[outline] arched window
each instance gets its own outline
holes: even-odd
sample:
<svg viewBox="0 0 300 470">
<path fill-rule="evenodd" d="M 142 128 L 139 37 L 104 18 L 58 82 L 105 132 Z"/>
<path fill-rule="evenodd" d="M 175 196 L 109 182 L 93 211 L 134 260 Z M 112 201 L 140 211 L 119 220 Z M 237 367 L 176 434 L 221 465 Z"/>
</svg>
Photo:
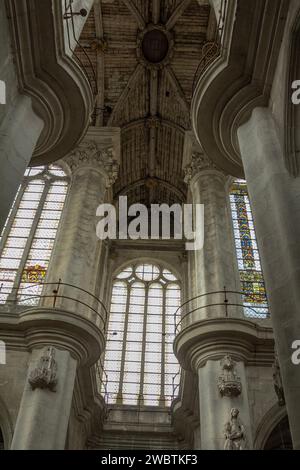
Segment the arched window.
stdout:
<svg viewBox="0 0 300 470">
<path fill-rule="evenodd" d="M 249 317 L 265 317 L 269 314 L 268 304 L 263 275 L 257 243 L 253 219 L 246 182 L 243 180 L 236 180 L 231 189 L 230 196 L 235 242 L 242 289 L 244 296 L 244 305 L 245 315 Z"/>
<path fill-rule="evenodd" d="M 34 304 L 38 303 L 37 297 L 29 298 L 40 294 L 42 288 L 41 284 L 45 279 L 49 262 L 68 188 L 67 176 L 59 166 L 52 165 L 39 167 L 29 168 L 26 172 L 1 235 L 0 248 L 0 304 L 16 299 L 21 303 Z"/>
<path fill-rule="evenodd" d="M 109 403 L 152 406 L 169 406 L 172 399 L 173 389 L 179 382 L 179 365 L 173 353 L 174 327 L 174 314 L 181 302 L 181 289 L 178 279 L 168 270 L 157 265 L 147 264 L 137 264 L 129 266 L 120 273 L 113 282 L 111 305 L 104 368 L 108 376 L 107 390 Z"/>
</svg>

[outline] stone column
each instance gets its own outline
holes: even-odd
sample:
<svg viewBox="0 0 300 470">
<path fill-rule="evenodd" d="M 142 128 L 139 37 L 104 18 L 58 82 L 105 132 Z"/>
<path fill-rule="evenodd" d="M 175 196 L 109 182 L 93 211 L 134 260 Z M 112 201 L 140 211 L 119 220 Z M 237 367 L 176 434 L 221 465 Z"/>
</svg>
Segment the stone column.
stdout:
<svg viewBox="0 0 300 470">
<path fill-rule="evenodd" d="M 199 392 L 200 419 L 201 437 L 201 450 L 240 450 L 229 447 L 236 445 L 241 445 L 241 449 L 252 449 L 253 445 L 249 403 L 248 401 L 246 372 L 244 363 L 241 358 L 238 358 L 236 363 L 230 355 L 223 357 L 221 361 L 212 360 L 208 360 L 204 366 L 198 368 Z M 239 413 L 239 417 L 241 425 L 244 429 L 243 439 L 235 441 L 226 440 L 226 426 L 228 422 L 231 425 L 231 413 L 233 409 L 237 409 Z M 224 369 L 224 363 L 228 368 Z"/>
<path fill-rule="evenodd" d="M 98 328 L 96 324 L 81 316 L 73 315 L 63 310 L 35 306 L 27 309 L 20 315 L 18 320 L 20 329 L 26 337 L 26 344 L 31 353 L 26 380 L 20 405 L 11 448 L 15 450 L 64 450 L 74 392 L 76 372 L 78 376 L 77 388 L 81 386 L 85 371 L 89 371 L 104 350 L 105 342 L 104 333 Z"/>
<path fill-rule="evenodd" d="M 266 350 L 271 351 L 273 347 L 272 334 L 266 335 L 265 328 L 244 319 L 232 318 L 221 318 L 217 319 L 205 319 L 184 327 L 181 332 L 177 334 L 174 344 L 174 351 L 182 369 L 192 371 L 198 378 L 199 414 L 201 443 L 201 450 L 228 450 L 253 449 L 253 442 L 251 412 L 248 395 L 248 391 L 246 364 L 253 359 L 253 350 L 258 357 L 264 357 Z M 239 438 L 234 438 L 235 426 L 239 427 Z M 237 409 L 238 417 L 232 416 Z"/>
<path fill-rule="evenodd" d="M 225 286 L 228 291 L 240 291 L 240 285 L 233 234 L 233 230 L 229 200 L 229 187 L 230 179 L 215 167 L 207 156 L 205 156 L 190 132 L 186 134 L 184 157 L 185 182 L 189 184 L 191 203 L 204 205 L 204 248 L 192 253 L 194 269 L 194 277 L 196 281 L 193 291 L 195 296 L 223 290 Z M 199 310 L 193 320 L 226 316 L 224 305 Z M 224 303 L 224 293 L 205 297 L 198 302 L 198 306 L 214 303 Z M 237 307 L 228 307 L 228 316 L 242 316 L 242 309 Z M 240 296 L 229 294 L 229 303 L 241 303 Z"/>
<path fill-rule="evenodd" d="M 239 143 L 252 206 L 263 269 L 281 370 L 287 407 L 294 447 L 300 450 L 300 365 L 293 365 L 292 358 L 293 351 L 292 345 L 296 340 L 300 341 L 300 177 L 292 177 L 285 166 L 282 148 L 278 137 L 277 130 L 271 111 L 266 108 L 256 108 L 253 113 L 251 119 L 239 129 L 238 134 Z"/>
<path fill-rule="evenodd" d="M 77 362 L 68 351 L 56 349 L 52 347 L 48 347 L 42 350 L 38 349 L 33 350 L 32 357 L 29 367 L 28 377 L 23 394 L 15 429 L 11 447 L 12 450 L 63 450 L 65 446 L 65 442 L 69 420 L 76 372 Z"/>
<path fill-rule="evenodd" d="M 47 277 L 47 282 L 57 282 L 60 278 L 65 283 L 78 287 L 94 295 L 99 291 L 97 284 L 98 280 L 99 264 L 101 259 L 102 241 L 97 238 L 96 227 L 99 220 L 96 215 L 97 207 L 107 200 L 107 190 L 114 182 L 118 173 L 120 153 L 120 136 L 119 129 L 108 129 L 97 128 L 90 130 L 82 144 L 69 156 L 65 160 L 71 170 L 72 179 L 61 224 L 51 260 Z M 63 286 L 59 288 L 59 296 L 64 296 L 79 300 L 89 305 L 93 305 L 93 299 L 82 291 Z M 76 313 L 83 312 L 86 316 L 87 308 L 79 303 L 74 305 L 74 301 L 67 299 L 62 299 L 58 297 L 56 306 L 63 307 L 72 310 L 76 307 Z M 46 293 L 50 292 L 53 286 L 46 288 Z"/>
</svg>

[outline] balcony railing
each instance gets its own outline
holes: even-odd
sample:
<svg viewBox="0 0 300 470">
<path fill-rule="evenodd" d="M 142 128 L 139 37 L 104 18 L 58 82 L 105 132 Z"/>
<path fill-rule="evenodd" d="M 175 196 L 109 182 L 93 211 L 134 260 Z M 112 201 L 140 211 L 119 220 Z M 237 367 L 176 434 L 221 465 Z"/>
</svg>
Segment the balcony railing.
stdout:
<svg viewBox="0 0 300 470">
<path fill-rule="evenodd" d="M 270 314 L 267 302 L 258 302 L 257 295 L 243 292 L 226 290 L 226 286 L 223 290 L 219 291 L 211 292 L 199 295 L 183 303 L 176 311 L 174 317 L 174 323 L 175 335 L 190 325 L 200 320 L 204 317 L 213 318 L 223 317 L 224 318 L 237 318 L 237 311 L 239 310 L 244 313 L 244 317 L 250 319 L 265 319 L 270 317 Z M 202 312 L 206 312 L 204 316 L 201 315 Z"/>
<path fill-rule="evenodd" d="M 54 308 L 59 307 L 64 308 L 63 301 L 68 301 L 68 306 L 67 310 L 78 314 L 79 306 L 83 307 L 84 311 L 91 313 L 95 318 L 99 320 L 100 326 L 103 332 L 106 334 L 108 318 L 108 313 L 106 307 L 102 301 L 97 297 L 83 288 L 64 282 L 61 279 L 57 282 L 48 283 L 38 282 L 28 286 L 12 288 L 7 289 L 3 284 L 0 287 L 0 295 L 3 294 L 5 298 L 4 305 L 20 306 L 25 307 L 50 307 Z M 34 287 L 38 287 L 43 290 L 37 293 L 28 291 Z"/>
</svg>

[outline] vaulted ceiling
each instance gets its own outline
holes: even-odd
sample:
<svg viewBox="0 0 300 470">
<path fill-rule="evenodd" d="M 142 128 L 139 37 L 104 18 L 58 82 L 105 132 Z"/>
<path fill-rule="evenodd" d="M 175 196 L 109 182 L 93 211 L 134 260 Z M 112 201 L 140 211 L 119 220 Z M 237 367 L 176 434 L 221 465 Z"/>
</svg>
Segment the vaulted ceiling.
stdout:
<svg viewBox="0 0 300 470">
<path fill-rule="evenodd" d="M 185 130 L 190 129 L 190 109 L 194 79 L 201 57 L 201 52 L 211 33 L 213 22 L 210 6 L 201 0 L 96 0 L 81 36 L 80 41 L 82 48 L 78 48 L 77 52 L 85 66 L 95 91 L 96 106 L 92 125 L 122 127 L 122 150 L 120 176 L 114 187 L 114 195 L 129 194 L 130 200 L 147 203 L 162 202 L 170 203 L 185 199 L 186 191 L 182 173 L 182 161 Z"/>
</svg>

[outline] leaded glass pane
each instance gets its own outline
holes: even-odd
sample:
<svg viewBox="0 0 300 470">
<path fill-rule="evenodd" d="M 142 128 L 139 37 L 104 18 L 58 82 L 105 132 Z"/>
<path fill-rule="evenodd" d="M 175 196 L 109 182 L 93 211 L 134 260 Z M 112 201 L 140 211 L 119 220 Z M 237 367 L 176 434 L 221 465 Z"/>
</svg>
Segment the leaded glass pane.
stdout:
<svg viewBox="0 0 300 470">
<path fill-rule="evenodd" d="M 64 173 L 59 166 L 53 167 L 55 171 L 50 172 L 46 166 L 27 169 L 20 189 L 5 225 L 7 229 L 1 240 L 2 250 L 0 254 L 0 282 L 1 290 L 0 303 L 15 300 L 23 304 L 35 305 L 39 302 L 39 298 L 42 288 L 41 283 L 45 282 L 47 270 L 63 207 L 68 187 Z M 47 209 L 50 204 L 55 205 L 54 211 Z M 56 178 L 60 177 L 59 182 Z M 14 206 L 18 203 L 18 207 Z"/>
<path fill-rule="evenodd" d="M 156 406 L 169 406 L 173 396 L 173 385 L 175 374 L 180 379 L 178 363 L 173 353 L 174 327 L 174 314 L 181 302 L 181 290 L 176 277 L 170 271 L 149 263 L 126 267 L 115 279 L 113 286 L 104 368 L 108 377 L 108 382 L 116 387 L 109 394 L 108 399 L 109 403 L 120 403 L 133 405 Z M 104 382 L 101 389 L 104 394 L 105 387 Z"/>
<path fill-rule="evenodd" d="M 236 250 L 242 288 L 245 315 L 249 317 L 264 317 L 269 314 L 267 297 L 265 287 L 257 243 L 250 202 L 247 189 L 246 182 L 242 180 L 237 180 L 234 184 L 231 191 L 230 198 L 233 222 Z"/>
</svg>

